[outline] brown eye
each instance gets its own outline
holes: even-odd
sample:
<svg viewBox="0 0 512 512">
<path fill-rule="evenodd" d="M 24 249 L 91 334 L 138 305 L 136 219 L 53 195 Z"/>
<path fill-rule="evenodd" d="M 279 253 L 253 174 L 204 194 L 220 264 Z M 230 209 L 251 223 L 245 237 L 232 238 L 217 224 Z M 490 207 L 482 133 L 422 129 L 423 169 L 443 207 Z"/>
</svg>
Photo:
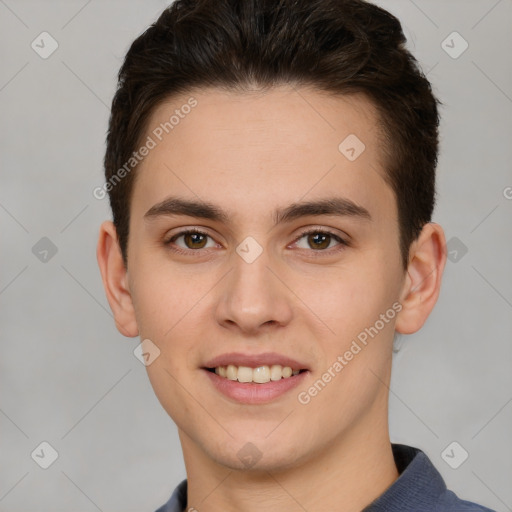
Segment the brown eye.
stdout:
<svg viewBox="0 0 512 512">
<path fill-rule="evenodd" d="M 177 252 L 191 252 L 206 248 L 207 248 L 208 239 L 212 240 L 213 245 L 208 246 L 213 247 L 216 245 L 208 234 L 197 230 L 187 230 L 178 233 L 168 240 L 164 244 Z M 177 243 L 179 239 L 183 239 L 183 243 Z"/>
<path fill-rule="evenodd" d="M 308 245 L 314 249 L 324 249 L 328 248 L 329 244 L 330 244 L 331 236 L 327 234 L 317 233 L 308 235 Z"/>
<path fill-rule="evenodd" d="M 207 235 L 202 234 L 194 232 L 183 234 L 183 239 L 187 248 L 194 249 L 199 249 L 204 248 L 207 239 Z"/>
<path fill-rule="evenodd" d="M 338 242 L 337 246 L 346 246 L 349 244 L 336 234 L 326 231 L 316 229 L 305 232 L 301 234 L 296 243 L 299 248 L 304 249 L 311 249 L 318 252 L 328 252 L 326 251 L 334 246 L 330 244 L 334 241 Z M 298 242 L 303 239 L 307 240 L 305 244 L 301 246 L 302 245 Z"/>
</svg>

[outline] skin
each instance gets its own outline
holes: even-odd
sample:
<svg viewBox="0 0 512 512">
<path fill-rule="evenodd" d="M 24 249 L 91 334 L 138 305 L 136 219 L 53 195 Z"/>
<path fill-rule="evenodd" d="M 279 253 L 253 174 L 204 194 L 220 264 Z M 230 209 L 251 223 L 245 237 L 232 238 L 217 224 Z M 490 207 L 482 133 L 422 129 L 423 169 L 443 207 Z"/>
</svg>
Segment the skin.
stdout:
<svg viewBox="0 0 512 512">
<path fill-rule="evenodd" d="M 160 350 L 160 356 L 146 369 L 160 403 L 178 426 L 188 476 L 188 507 L 203 511 L 261 511 L 330 510 L 359 511 L 384 492 L 398 477 L 391 450 L 387 420 L 393 332 L 410 334 L 420 329 L 437 301 L 446 260 L 444 231 L 437 223 L 427 223 L 411 248 L 407 270 L 401 264 L 396 201 L 392 190 L 384 180 L 376 112 L 364 95 L 334 97 L 316 90 L 282 85 L 264 93 L 234 93 L 211 88 L 172 98 L 155 109 L 148 125 L 147 135 L 193 95 L 199 103 L 149 154 L 139 166 L 132 197 L 127 269 L 123 264 L 113 224 L 108 220 L 101 225 L 97 254 L 105 289 L 118 329 L 125 336 L 151 340 Z M 310 372 L 302 385 L 267 404 L 240 404 L 218 393 L 201 368 L 212 357 L 232 351 L 248 353 L 277 352 L 307 363 Z M 308 404 L 300 404 L 296 394 L 307 389 L 347 350 L 358 334 L 374 324 L 396 302 L 402 309 Z M 274 225 L 272 212 L 296 202 L 334 197 L 345 197 L 368 211 L 372 217 L 322 215 L 308 216 Z M 228 223 L 193 217 L 165 215 L 148 219 L 144 213 L 170 195 L 211 202 L 228 213 Z M 338 149 L 339 143 L 353 133 L 367 146 L 357 159 L 350 162 Z M 254 238 L 264 251 L 253 263 L 247 263 L 235 250 L 248 235 Z M 164 243 L 180 231 L 194 226 L 210 236 L 202 239 L 178 238 L 173 243 L 188 253 L 179 255 Z M 249 442 L 256 446 L 262 457 L 253 467 L 246 468 L 236 453 Z M 343 246 L 333 237 L 323 244 L 301 233 L 310 228 L 326 230 L 350 242 Z"/>
</svg>

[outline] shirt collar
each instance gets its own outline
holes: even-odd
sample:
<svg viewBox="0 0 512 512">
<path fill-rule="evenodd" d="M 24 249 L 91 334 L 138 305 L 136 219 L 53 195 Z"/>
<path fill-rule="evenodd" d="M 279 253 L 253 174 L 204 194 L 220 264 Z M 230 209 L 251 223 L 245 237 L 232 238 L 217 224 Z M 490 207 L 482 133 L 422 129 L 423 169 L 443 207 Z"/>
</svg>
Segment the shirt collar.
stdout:
<svg viewBox="0 0 512 512">
<path fill-rule="evenodd" d="M 441 497 L 447 490 L 444 480 L 425 453 L 420 449 L 400 444 L 392 444 L 393 455 L 399 476 L 388 489 L 365 508 L 361 512 L 380 512 L 406 510 L 413 510 L 417 512 L 431 512 L 439 501 Z"/>
</svg>

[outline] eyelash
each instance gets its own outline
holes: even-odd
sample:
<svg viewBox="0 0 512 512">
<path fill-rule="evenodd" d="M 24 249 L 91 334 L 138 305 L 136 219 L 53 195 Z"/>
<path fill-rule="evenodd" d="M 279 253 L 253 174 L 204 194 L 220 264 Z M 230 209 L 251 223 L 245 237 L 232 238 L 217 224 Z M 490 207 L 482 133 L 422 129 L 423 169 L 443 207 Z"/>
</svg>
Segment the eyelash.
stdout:
<svg viewBox="0 0 512 512">
<path fill-rule="evenodd" d="M 336 252 L 342 250 L 350 245 L 347 241 L 334 233 L 323 229 L 310 229 L 303 232 L 294 240 L 294 244 L 307 235 L 316 234 L 326 235 L 331 237 L 336 240 L 339 244 L 338 248 L 322 249 L 315 250 L 313 249 L 302 249 L 315 254 L 314 258 L 323 255 L 320 253 L 327 253 Z M 191 253 L 198 253 L 198 257 L 201 255 L 202 249 L 184 249 L 180 247 L 173 246 L 173 242 L 179 238 L 188 234 L 198 234 L 206 236 L 213 239 L 208 233 L 195 228 L 191 228 L 180 232 L 174 235 L 169 240 L 164 241 L 164 245 L 168 247 L 175 253 L 186 255 L 191 255 Z"/>
</svg>

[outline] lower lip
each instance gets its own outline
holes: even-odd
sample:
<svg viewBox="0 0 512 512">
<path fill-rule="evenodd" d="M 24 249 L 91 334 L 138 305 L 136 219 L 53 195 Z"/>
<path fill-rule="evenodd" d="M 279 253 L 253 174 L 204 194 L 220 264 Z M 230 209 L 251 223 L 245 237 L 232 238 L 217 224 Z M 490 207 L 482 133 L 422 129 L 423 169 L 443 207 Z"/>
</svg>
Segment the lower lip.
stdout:
<svg viewBox="0 0 512 512">
<path fill-rule="evenodd" d="M 226 396 L 241 403 L 250 404 L 262 404 L 270 402 L 284 394 L 299 385 L 305 378 L 308 371 L 304 371 L 294 376 L 283 378 L 278 381 L 270 381 L 266 383 L 244 383 L 218 376 L 216 373 L 203 369 L 216 389 Z"/>
</svg>

